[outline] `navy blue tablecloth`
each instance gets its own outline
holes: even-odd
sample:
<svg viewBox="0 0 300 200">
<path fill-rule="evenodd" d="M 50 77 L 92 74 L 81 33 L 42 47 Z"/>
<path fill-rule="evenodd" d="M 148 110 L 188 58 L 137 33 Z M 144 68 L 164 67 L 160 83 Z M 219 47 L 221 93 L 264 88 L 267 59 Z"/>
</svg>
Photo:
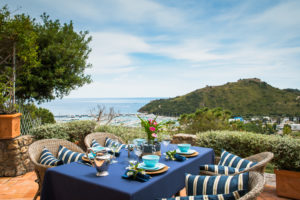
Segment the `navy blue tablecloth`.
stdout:
<svg viewBox="0 0 300 200">
<path fill-rule="evenodd" d="M 41 200 L 77 200 L 90 199 L 113 200 L 153 200 L 157 198 L 170 197 L 180 190 L 185 187 L 185 173 L 198 174 L 199 172 L 199 165 L 204 164 L 210 164 L 214 163 L 214 149 L 197 147 L 191 147 L 200 153 L 197 157 L 190 158 L 183 162 L 171 161 L 166 161 L 163 155 L 160 159 L 160 162 L 165 164 L 170 167 L 168 171 L 162 174 L 153 176 L 148 182 L 140 182 L 132 180 L 123 179 L 120 177 L 124 174 L 125 169 L 128 165 L 127 158 L 127 151 L 122 152 L 120 157 L 118 158 L 118 163 L 110 165 L 109 170 L 109 175 L 105 177 L 96 177 L 96 168 L 77 163 L 73 163 L 48 169 L 45 174 L 41 196 Z M 165 152 L 163 145 L 162 146 L 162 153 Z M 173 147 L 170 144 L 168 148 Z"/>
</svg>

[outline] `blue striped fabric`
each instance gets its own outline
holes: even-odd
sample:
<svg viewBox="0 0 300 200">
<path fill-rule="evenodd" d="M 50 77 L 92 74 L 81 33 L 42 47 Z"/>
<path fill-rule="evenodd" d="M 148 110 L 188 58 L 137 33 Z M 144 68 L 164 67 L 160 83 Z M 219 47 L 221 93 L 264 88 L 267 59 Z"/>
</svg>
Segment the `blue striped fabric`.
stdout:
<svg viewBox="0 0 300 200">
<path fill-rule="evenodd" d="M 123 148 L 127 148 L 127 145 L 117 142 L 114 141 L 110 138 L 106 138 L 105 143 L 105 147 L 112 147 L 113 145 L 117 145 L 118 147 L 117 152 L 121 150 Z"/>
<path fill-rule="evenodd" d="M 219 165 L 231 167 L 237 168 L 238 170 L 241 169 L 247 169 L 257 164 L 257 162 L 253 162 L 239 157 L 224 150 L 222 150 L 221 157 L 221 158 L 218 164 Z"/>
<path fill-rule="evenodd" d="M 57 166 L 63 164 L 62 161 L 53 156 L 53 155 L 45 146 L 43 149 L 39 160 L 40 164 L 52 166 Z"/>
<path fill-rule="evenodd" d="M 191 196 L 179 197 L 171 198 L 167 198 L 157 199 L 160 200 L 233 200 L 238 199 L 247 193 L 247 191 L 243 190 L 239 190 L 228 194 L 208 195 L 203 195 Z"/>
<path fill-rule="evenodd" d="M 81 158 L 86 154 L 82 153 L 74 152 L 70 150 L 65 147 L 60 145 L 58 154 L 58 158 L 63 161 L 63 163 L 67 164 L 73 162 L 79 161 L 83 159 Z"/>
<path fill-rule="evenodd" d="M 219 165 L 200 165 L 200 170 L 212 172 L 216 174 L 220 174 L 227 175 L 234 174 L 244 170 L 245 169 L 239 169 L 231 167 Z"/>
<path fill-rule="evenodd" d="M 91 147 L 101 147 L 101 145 L 94 139 L 93 138 L 91 145 Z"/>
<path fill-rule="evenodd" d="M 187 194 L 188 196 L 205 195 L 227 194 L 239 190 L 248 190 L 248 185 L 249 173 L 247 172 L 248 173 L 244 173 L 232 176 L 219 175 L 215 176 L 208 176 L 196 175 L 186 174 L 186 188 Z"/>
</svg>

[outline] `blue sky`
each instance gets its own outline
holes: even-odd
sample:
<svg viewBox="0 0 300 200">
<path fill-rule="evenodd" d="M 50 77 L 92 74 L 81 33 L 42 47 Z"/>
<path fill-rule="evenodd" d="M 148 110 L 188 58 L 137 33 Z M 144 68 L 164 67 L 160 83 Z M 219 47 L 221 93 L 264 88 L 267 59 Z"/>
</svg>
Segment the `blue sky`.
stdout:
<svg viewBox="0 0 300 200">
<path fill-rule="evenodd" d="M 85 72 L 92 75 L 93 83 L 71 92 L 68 97 L 171 97 L 182 95 L 207 85 L 218 85 L 236 81 L 241 78 L 250 78 L 257 77 L 278 88 L 300 88 L 300 1 L 278 0 L 224 0 L 220 1 L 198 0 L 90 0 L 0 0 L 2 5 L 8 4 L 11 11 L 19 8 L 17 12 L 24 12 L 37 19 L 44 11 L 53 19 L 58 19 L 62 22 L 73 21 L 76 30 L 88 30 L 93 38 L 91 45 L 92 51 L 88 61 L 94 66 Z"/>
</svg>

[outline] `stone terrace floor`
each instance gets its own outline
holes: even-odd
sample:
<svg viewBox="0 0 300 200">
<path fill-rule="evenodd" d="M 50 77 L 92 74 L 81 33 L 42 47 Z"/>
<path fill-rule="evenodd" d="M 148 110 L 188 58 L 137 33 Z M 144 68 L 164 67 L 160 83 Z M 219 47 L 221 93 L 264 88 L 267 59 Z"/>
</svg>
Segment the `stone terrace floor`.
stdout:
<svg viewBox="0 0 300 200">
<path fill-rule="evenodd" d="M 15 177 L 1 177 L 0 180 L 0 199 L 3 200 L 11 199 L 18 200 L 32 200 L 38 188 L 37 183 L 35 183 L 36 176 L 34 172 L 30 172 L 26 174 L 21 176 Z M 266 178 L 266 183 L 264 191 L 258 198 L 258 200 L 286 200 L 286 198 L 281 198 L 276 196 L 276 192 L 275 190 L 276 188 L 274 180 L 275 180 L 274 175 L 269 174 L 265 174 Z M 185 190 L 182 190 L 180 193 L 181 196 L 185 196 Z"/>
</svg>

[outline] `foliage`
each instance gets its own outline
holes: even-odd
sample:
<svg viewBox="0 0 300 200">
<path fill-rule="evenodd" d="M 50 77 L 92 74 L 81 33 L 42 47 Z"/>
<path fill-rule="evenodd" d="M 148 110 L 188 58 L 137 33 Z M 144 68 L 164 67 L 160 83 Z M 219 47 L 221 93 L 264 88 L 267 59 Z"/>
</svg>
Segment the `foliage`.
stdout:
<svg viewBox="0 0 300 200">
<path fill-rule="evenodd" d="M 272 134 L 276 133 L 276 123 L 272 124 L 263 123 L 259 120 L 256 121 L 252 121 L 247 123 L 245 123 L 238 121 L 232 122 L 231 121 L 229 130 L 244 131 L 248 132 L 252 132 L 264 134 Z"/>
<path fill-rule="evenodd" d="M 29 104 L 25 104 L 21 106 L 20 105 L 21 111 L 21 113 L 25 112 L 30 114 L 31 118 L 31 119 L 35 120 L 36 119 L 40 119 L 42 124 L 53 123 L 55 123 L 54 115 L 47 109 L 39 107 L 40 108 L 36 107 L 33 103 Z"/>
<path fill-rule="evenodd" d="M 233 115 L 238 116 L 282 116 L 288 115 L 289 116 L 300 116 L 300 99 L 296 99 L 299 95 L 299 91 L 290 89 L 286 90 L 281 90 L 257 79 L 244 79 L 237 82 L 228 83 L 220 86 L 209 86 L 194 91 L 185 95 L 167 99 L 163 99 L 152 101 L 141 108 L 138 112 L 144 112 L 165 115 L 170 115 L 194 113 L 198 109 L 206 107 L 211 108 L 220 107 L 232 111 Z"/>
<path fill-rule="evenodd" d="M 95 131 L 98 132 L 106 132 L 111 133 L 119 137 L 125 142 L 132 141 L 133 139 L 140 138 L 145 138 L 145 133 L 143 128 L 137 127 L 132 127 L 116 126 L 112 126 L 108 125 L 106 126 L 101 126 L 97 127 Z M 162 133 L 164 134 L 158 134 L 158 138 L 157 136 L 158 141 L 162 141 L 164 135 L 169 134 L 171 134 L 167 132 Z"/>
<path fill-rule="evenodd" d="M 49 139 L 54 138 L 61 139 L 70 140 L 70 137 L 68 133 L 68 128 L 65 124 L 61 123 L 58 123 L 54 124 L 48 124 L 44 125 L 34 128 L 31 130 L 31 134 L 37 139 Z"/>
<path fill-rule="evenodd" d="M 212 132 L 198 133 L 197 136 L 197 145 L 200 146 L 213 148 L 216 154 L 220 155 L 221 149 L 225 149 L 228 151 L 238 155 L 242 157 L 247 157 L 258 153 L 267 151 L 274 153 L 273 163 L 280 169 L 295 170 L 300 171 L 300 140 L 295 139 L 288 137 L 284 137 L 276 135 L 269 135 L 257 134 L 248 132 L 226 131 L 210 131 Z"/>
<path fill-rule="evenodd" d="M 78 141 L 83 142 L 84 137 L 88 134 L 94 131 L 94 130 L 96 123 L 93 121 L 75 121 L 71 122 L 63 123 L 48 124 L 37 127 L 33 129 L 32 128 L 31 134 L 37 139 L 43 139 L 58 138 L 68 140 L 73 142 Z"/>
<path fill-rule="evenodd" d="M 0 80 L 2 84 L 7 84 L 8 80 L 14 82 L 14 71 L 18 75 L 16 82 L 16 96 L 19 102 L 22 102 L 35 100 L 41 102 L 51 100 L 57 97 L 62 97 L 70 93 L 70 91 L 91 82 L 90 76 L 84 74 L 84 70 L 90 66 L 86 61 L 91 50 L 88 45 L 92 38 L 87 36 L 88 32 L 74 32 L 73 22 L 62 24 L 57 20 L 52 20 L 45 14 L 41 15 L 42 23 L 39 23 L 25 14 L 16 15 L 12 16 L 8 9 L 5 7 L 0 10 L 0 70 L 1 74 Z M 16 71 L 12 69 L 14 55 L 12 49 L 16 49 Z M 6 91 L 5 95 L 9 94 Z M 2 90 L 1 94 L 3 98 Z"/>
<path fill-rule="evenodd" d="M 14 83 L 16 84 L 17 88 L 21 89 L 22 87 L 18 80 L 25 76 L 29 83 L 32 79 L 30 71 L 36 67 L 39 63 L 37 55 L 37 46 L 36 42 L 37 38 L 37 35 L 34 29 L 34 20 L 24 14 L 19 14 L 12 17 L 11 18 L 10 13 L 7 7 L 3 7 L 0 11 L 0 83 L 0 88 L 1 90 L 0 95 L 1 107 L 0 113 L 12 113 L 16 111 L 15 106 L 15 90 Z M 15 83 L 15 74 L 19 75 L 17 80 Z"/>
<path fill-rule="evenodd" d="M 136 180 L 136 178 L 139 172 L 140 173 L 144 175 L 146 174 L 146 171 L 144 169 L 140 168 L 138 168 L 138 167 L 140 163 L 138 162 L 137 161 L 134 165 L 134 163 L 130 163 L 130 165 L 126 168 L 127 170 L 126 174 L 128 177 L 132 176 L 134 180 L 135 178 Z"/>
<path fill-rule="evenodd" d="M 226 110 L 221 109 L 223 108 L 218 108 L 212 109 L 204 108 L 196 111 L 195 113 L 191 114 L 185 114 L 181 115 L 179 119 L 180 125 L 181 125 L 183 130 L 188 133 L 196 133 L 201 131 L 214 130 L 220 130 L 229 129 L 229 125 L 228 120 L 231 116 L 231 112 Z"/>
<path fill-rule="evenodd" d="M 156 137 L 157 139 L 157 136 L 160 130 L 159 130 L 162 126 L 162 122 L 158 123 L 157 122 L 156 120 L 157 116 L 155 119 L 151 119 L 145 120 L 138 116 L 137 116 L 140 120 L 141 121 L 141 125 L 144 129 L 147 134 L 147 136 L 148 142 L 153 141 Z"/>
<path fill-rule="evenodd" d="M 284 124 L 283 130 L 283 134 L 287 135 L 288 134 L 292 133 L 292 130 L 290 125 L 288 124 Z"/>
<path fill-rule="evenodd" d="M 175 155 L 177 153 L 176 150 L 172 150 L 174 151 L 171 150 L 169 151 L 167 151 L 166 154 L 166 159 L 173 160 L 175 161 L 176 160 Z"/>
<path fill-rule="evenodd" d="M 294 138 L 300 139 L 300 132 L 298 131 L 299 132 L 295 131 L 297 132 L 292 132 L 288 135 Z"/>
</svg>

